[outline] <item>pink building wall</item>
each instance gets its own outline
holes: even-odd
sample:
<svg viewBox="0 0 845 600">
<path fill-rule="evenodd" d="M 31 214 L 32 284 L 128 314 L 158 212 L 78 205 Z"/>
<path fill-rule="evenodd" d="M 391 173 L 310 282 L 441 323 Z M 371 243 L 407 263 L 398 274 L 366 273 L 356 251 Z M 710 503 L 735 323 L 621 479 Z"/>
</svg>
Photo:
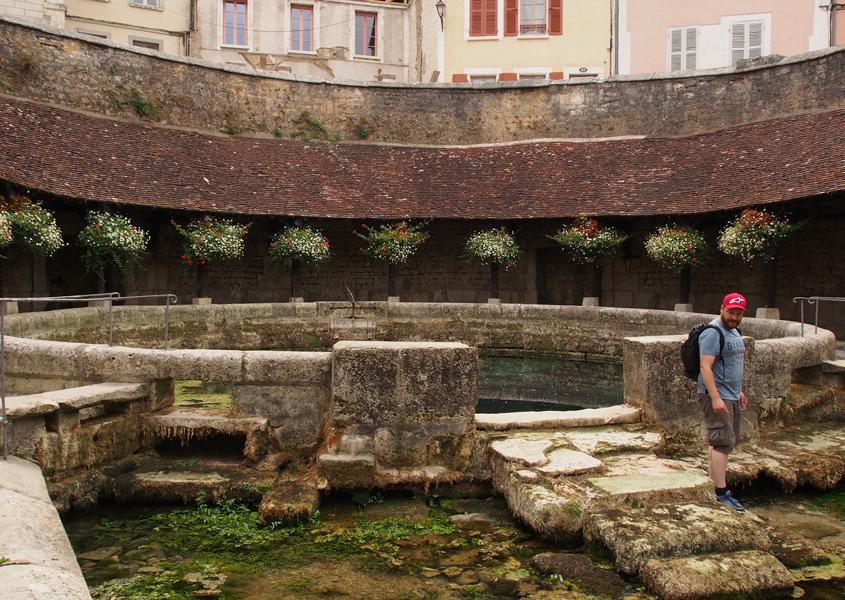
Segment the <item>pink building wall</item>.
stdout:
<svg viewBox="0 0 845 600">
<path fill-rule="evenodd" d="M 628 37 L 630 56 L 630 71 L 623 68 L 625 60 L 620 60 L 620 71 L 632 73 L 667 72 L 667 30 L 672 27 L 697 25 L 702 26 L 718 26 L 722 18 L 738 15 L 767 13 L 771 15 L 771 44 L 770 53 L 788 55 L 799 54 L 812 49 L 811 36 L 824 34 L 823 43 L 814 47 L 825 47 L 828 41 L 827 28 L 819 32 L 819 23 L 827 18 L 827 13 L 818 8 L 818 0 L 661 0 L 620 0 L 627 7 L 627 23 L 620 22 L 620 34 Z M 845 38 L 845 24 L 836 35 L 841 39 Z M 845 21 L 845 17 L 840 10 L 838 16 L 840 22 Z"/>
</svg>

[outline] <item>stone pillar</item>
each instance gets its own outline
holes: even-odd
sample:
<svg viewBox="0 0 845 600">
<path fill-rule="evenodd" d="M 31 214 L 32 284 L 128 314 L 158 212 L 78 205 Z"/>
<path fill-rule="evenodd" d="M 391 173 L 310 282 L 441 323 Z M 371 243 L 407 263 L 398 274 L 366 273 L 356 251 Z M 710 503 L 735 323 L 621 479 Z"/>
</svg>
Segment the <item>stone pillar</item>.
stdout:
<svg viewBox="0 0 845 600">
<path fill-rule="evenodd" d="M 393 468 L 438 466 L 456 470 L 463 469 L 469 459 L 477 398 L 478 350 L 461 343 L 410 342 L 361 342 L 345 341 L 335 344 L 332 355 L 332 406 L 329 439 L 367 439 L 356 445 L 369 448 L 376 468 Z"/>
</svg>

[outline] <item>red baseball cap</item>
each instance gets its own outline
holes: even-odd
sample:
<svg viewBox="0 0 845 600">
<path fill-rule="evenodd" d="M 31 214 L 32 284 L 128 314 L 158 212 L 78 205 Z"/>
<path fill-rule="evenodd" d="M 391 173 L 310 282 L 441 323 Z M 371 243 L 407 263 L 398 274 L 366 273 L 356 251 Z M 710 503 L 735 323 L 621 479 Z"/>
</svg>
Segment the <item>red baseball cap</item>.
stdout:
<svg viewBox="0 0 845 600">
<path fill-rule="evenodd" d="M 746 308 L 746 298 L 741 294 L 737 292 L 733 292 L 728 294 L 723 298 L 722 302 L 722 306 L 728 308 L 739 308 L 744 311 Z"/>
</svg>

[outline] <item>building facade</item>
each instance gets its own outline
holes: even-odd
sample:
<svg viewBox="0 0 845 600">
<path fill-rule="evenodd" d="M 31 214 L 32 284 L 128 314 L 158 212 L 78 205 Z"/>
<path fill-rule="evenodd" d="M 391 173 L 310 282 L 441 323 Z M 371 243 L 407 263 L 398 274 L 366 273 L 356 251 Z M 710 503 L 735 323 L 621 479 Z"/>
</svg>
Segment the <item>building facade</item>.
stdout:
<svg viewBox="0 0 845 600">
<path fill-rule="evenodd" d="M 610 75 L 611 69 L 611 0 L 446 0 L 441 39 L 443 80 L 458 83 L 480 83 L 497 81 L 556 80 Z"/>
<path fill-rule="evenodd" d="M 185 55 L 189 52 L 192 0 L 83 0 L 65 0 L 66 11 L 64 27 L 68 30 L 118 42 L 136 47 L 149 49 L 176 55 Z"/>
<path fill-rule="evenodd" d="M 713 0 L 705 3 L 692 0 L 617 0 L 615 11 L 618 22 L 615 57 L 619 74 L 631 74 L 657 72 L 677 72 L 733 66 L 740 60 L 775 54 L 789 56 L 845 42 L 845 6 L 831 0 Z"/>
<path fill-rule="evenodd" d="M 423 41 L 436 31 L 437 18 L 433 3 L 426 4 L 419 0 L 284 0 L 280 3 L 261 0 L 197 0 L 196 29 L 191 54 L 229 64 L 248 64 L 256 68 L 289 73 L 296 76 L 364 81 L 422 81 L 436 66 L 436 58 L 421 59 Z M 431 30 L 427 36 L 423 29 Z"/>
</svg>

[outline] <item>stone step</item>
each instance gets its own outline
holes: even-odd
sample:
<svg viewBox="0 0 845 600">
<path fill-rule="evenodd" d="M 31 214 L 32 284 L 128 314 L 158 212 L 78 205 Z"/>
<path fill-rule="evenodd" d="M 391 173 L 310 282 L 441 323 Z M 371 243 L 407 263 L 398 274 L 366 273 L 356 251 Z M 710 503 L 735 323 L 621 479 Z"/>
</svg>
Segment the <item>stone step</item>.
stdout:
<svg viewBox="0 0 845 600">
<path fill-rule="evenodd" d="M 375 457 L 371 454 L 355 454 L 327 452 L 319 455 L 318 460 L 319 473 L 327 480 L 329 487 L 337 489 L 349 489 L 372 488 L 375 482 Z"/>
<path fill-rule="evenodd" d="M 273 488 L 264 495 L 259 506 L 259 521 L 262 526 L 276 522 L 286 524 L 308 521 L 317 509 L 319 505 L 319 493 L 316 486 L 313 482 L 293 479 L 279 479 L 274 483 Z"/>
<path fill-rule="evenodd" d="M 584 519 L 584 537 L 587 542 L 599 544 L 609 549 L 614 556 L 617 571 L 629 575 L 636 575 L 648 559 L 748 550 L 768 551 L 772 544 L 761 520 L 750 513 L 740 514 L 713 501 L 709 503 L 684 503 L 670 502 L 659 504 L 616 504 L 592 503 Z"/>
<path fill-rule="evenodd" d="M 490 443 L 490 451 L 503 461 L 516 463 L 535 468 L 541 472 L 552 476 L 567 475 L 574 475 L 599 472 L 603 467 L 602 462 L 585 453 L 561 446 L 568 440 L 562 433 L 540 434 L 536 432 L 511 435 L 504 439 L 494 441 Z"/>
<path fill-rule="evenodd" d="M 590 427 L 615 424 L 635 423 L 640 421 L 640 409 L 625 405 L 616 405 L 602 408 L 567 411 L 544 411 L 501 413 L 494 414 L 482 413 L 476 414 L 476 425 L 477 429 L 494 430 L 527 429 L 553 429 L 583 427 Z"/>
<path fill-rule="evenodd" d="M 433 484 L 450 484 L 466 477 L 463 473 L 451 470 L 439 465 L 423 465 L 425 466 L 389 468 L 383 468 L 376 466 L 375 477 L 377 486 L 408 485 L 421 485 L 425 486 Z"/>
<path fill-rule="evenodd" d="M 10 396 L 6 398 L 7 415 L 11 418 L 18 418 L 41 415 L 62 409 L 79 411 L 100 403 L 107 402 L 115 403 L 128 402 L 149 397 L 149 385 L 144 383 L 100 383 L 95 384 L 27 395 L 17 396 Z"/>
<path fill-rule="evenodd" d="M 821 363 L 822 372 L 826 373 L 839 374 L 845 374 L 845 357 L 834 360 L 826 360 Z"/>
<path fill-rule="evenodd" d="M 727 553 L 647 560 L 640 571 L 640 577 L 650 590 L 664 600 L 707 600 L 713 598 L 791 598 L 794 590 L 794 581 L 790 571 L 771 554 L 757 551 L 740 551 Z"/>
<path fill-rule="evenodd" d="M 243 435 L 245 439 L 243 454 L 246 459 L 257 462 L 267 452 L 270 442 L 268 419 L 257 417 L 238 417 L 214 414 L 207 411 L 194 411 L 183 409 L 167 409 L 169 411 L 147 416 L 144 426 L 144 434 L 155 441 L 178 440 L 184 445 L 194 440 L 200 440 L 217 435 Z"/>
<path fill-rule="evenodd" d="M 600 492 L 602 501 L 615 504 L 629 502 L 698 501 L 709 501 L 713 495 L 713 487 L 711 479 L 702 473 L 693 471 L 663 472 L 657 475 L 650 473 L 623 475 L 613 475 L 591 478 L 587 481 Z"/>
</svg>

